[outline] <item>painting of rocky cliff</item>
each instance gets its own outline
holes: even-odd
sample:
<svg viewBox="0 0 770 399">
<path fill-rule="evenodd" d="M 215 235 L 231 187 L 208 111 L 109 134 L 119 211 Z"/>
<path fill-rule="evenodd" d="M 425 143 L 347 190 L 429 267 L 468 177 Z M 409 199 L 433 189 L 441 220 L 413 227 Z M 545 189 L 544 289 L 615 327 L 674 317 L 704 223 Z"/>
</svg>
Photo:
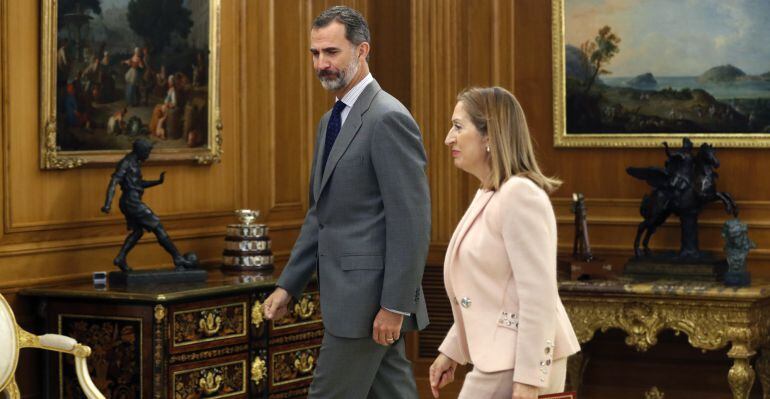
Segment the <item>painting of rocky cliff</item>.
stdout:
<svg viewBox="0 0 770 399">
<path fill-rule="evenodd" d="M 554 56 L 556 102 L 555 117 L 563 119 L 556 122 L 556 142 L 572 137 L 625 138 L 630 145 L 650 143 L 639 138 L 654 138 L 658 144 L 664 136 L 704 138 L 724 137 L 723 145 L 765 146 L 765 134 L 770 139 L 770 47 L 765 44 L 770 34 L 770 2 L 763 0 L 552 0 L 564 24 L 554 36 L 563 53 Z"/>
</svg>

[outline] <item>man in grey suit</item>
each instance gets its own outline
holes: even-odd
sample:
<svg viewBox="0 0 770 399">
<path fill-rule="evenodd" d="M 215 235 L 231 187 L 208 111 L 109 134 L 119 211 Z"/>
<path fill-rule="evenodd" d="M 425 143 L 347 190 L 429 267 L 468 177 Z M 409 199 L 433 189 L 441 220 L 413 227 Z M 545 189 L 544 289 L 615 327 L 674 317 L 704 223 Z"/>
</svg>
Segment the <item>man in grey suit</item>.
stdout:
<svg viewBox="0 0 770 399">
<path fill-rule="evenodd" d="M 334 108 L 323 116 L 319 123 L 310 182 L 309 210 L 288 262 L 277 283 L 278 287 L 265 301 L 265 315 L 269 320 L 284 316 L 290 298 L 299 296 L 315 271 L 318 275 L 325 332 L 317 366 L 309 393 L 310 398 L 418 398 L 410 363 L 406 358 L 401 332 L 425 328 L 428 319 L 421 283 L 429 243 L 430 227 L 430 197 L 425 171 L 426 157 L 419 128 L 407 109 L 396 99 L 381 89 L 369 72 L 370 35 L 366 21 L 358 12 L 346 7 L 332 7 L 316 18 L 311 29 L 311 50 L 314 68 L 323 87 L 338 97 Z"/>
</svg>

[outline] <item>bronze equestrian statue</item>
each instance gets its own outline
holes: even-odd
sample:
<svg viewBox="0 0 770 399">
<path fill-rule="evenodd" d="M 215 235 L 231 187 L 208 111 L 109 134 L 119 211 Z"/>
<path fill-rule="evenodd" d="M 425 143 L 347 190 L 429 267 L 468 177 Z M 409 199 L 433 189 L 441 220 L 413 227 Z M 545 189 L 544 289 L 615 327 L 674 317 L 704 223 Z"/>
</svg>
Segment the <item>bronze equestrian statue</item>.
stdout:
<svg viewBox="0 0 770 399">
<path fill-rule="evenodd" d="M 653 188 L 652 192 L 644 195 L 639 210 L 644 220 L 639 225 L 634 243 L 635 257 L 650 256 L 649 240 L 659 226 L 672 214 L 679 216 L 681 223 L 681 247 L 677 258 L 684 260 L 697 260 L 703 257 L 698 245 L 698 216 L 705 204 L 719 200 L 724 204 L 726 212 L 737 217 L 738 209 L 730 194 L 716 190 L 717 169 L 720 165 L 712 145 L 703 143 L 693 157 L 693 144 L 689 138 L 684 138 L 682 149 L 671 152 L 666 142 L 663 143 L 667 157 L 664 167 L 648 167 L 644 168 L 630 167 L 625 170 L 629 175 L 645 181 Z M 641 240 L 643 250 L 639 250 Z"/>
</svg>

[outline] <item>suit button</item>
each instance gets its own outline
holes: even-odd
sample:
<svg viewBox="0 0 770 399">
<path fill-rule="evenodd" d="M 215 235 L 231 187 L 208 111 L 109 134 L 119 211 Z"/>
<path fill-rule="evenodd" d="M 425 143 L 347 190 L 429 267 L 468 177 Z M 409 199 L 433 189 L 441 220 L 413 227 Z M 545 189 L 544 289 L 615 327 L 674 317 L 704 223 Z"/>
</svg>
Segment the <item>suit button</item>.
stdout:
<svg viewBox="0 0 770 399">
<path fill-rule="evenodd" d="M 463 297 L 461 300 L 461 306 L 465 308 L 469 308 L 470 307 L 472 303 L 471 299 L 467 297 Z"/>
<path fill-rule="evenodd" d="M 323 224 L 319 224 L 319 230 L 323 230 L 324 229 L 324 225 Z"/>
</svg>

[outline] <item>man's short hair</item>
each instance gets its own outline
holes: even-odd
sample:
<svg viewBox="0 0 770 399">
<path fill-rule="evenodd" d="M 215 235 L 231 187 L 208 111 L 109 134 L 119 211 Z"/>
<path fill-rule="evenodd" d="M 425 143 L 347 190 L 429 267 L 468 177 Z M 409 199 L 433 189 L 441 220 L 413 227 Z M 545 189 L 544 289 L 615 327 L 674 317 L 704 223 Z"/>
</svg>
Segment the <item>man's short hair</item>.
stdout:
<svg viewBox="0 0 770 399">
<path fill-rule="evenodd" d="M 335 21 L 344 25 L 346 30 L 346 39 L 354 45 L 358 45 L 364 42 L 370 42 L 370 33 L 367 22 L 359 12 L 351 8 L 344 6 L 334 6 L 324 11 L 313 20 L 312 29 L 316 29 L 325 27 Z"/>
</svg>

